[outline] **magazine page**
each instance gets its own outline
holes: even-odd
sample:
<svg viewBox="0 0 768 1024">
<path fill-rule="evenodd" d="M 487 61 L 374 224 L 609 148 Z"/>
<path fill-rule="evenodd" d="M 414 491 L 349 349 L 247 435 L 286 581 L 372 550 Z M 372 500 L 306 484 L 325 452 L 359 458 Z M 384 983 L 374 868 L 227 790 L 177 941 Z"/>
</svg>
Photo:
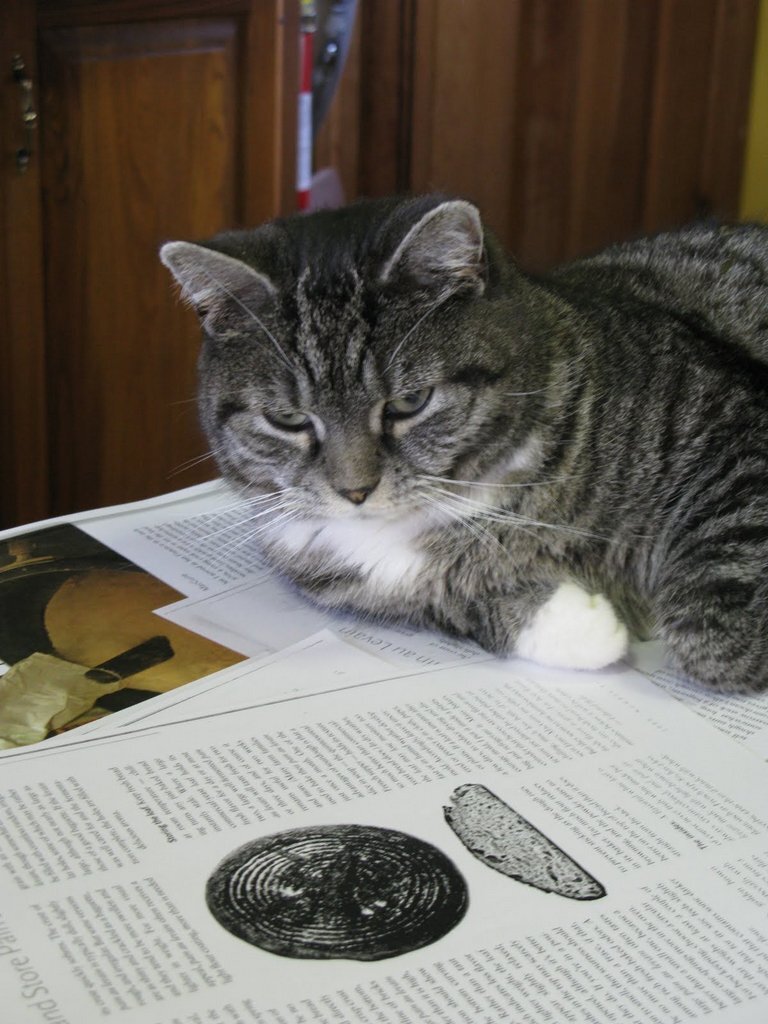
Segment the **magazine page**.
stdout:
<svg viewBox="0 0 768 1024">
<path fill-rule="evenodd" d="M 188 515 L 197 511 L 204 512 L 221 506 L 223 502 L 231 502 L 230 492 L 222 480 L 217 478 L 210 481 L 162 494 L 151 498 L 72 513 L 15 526 L 0 531 L 0 539 L 16 536 L 40 528 L 63 523 L 77 523 L 83 525 L 97 522 L 104 523 L 111 518 L 123 524 L 168 506 L 173 506 L 177 511 L 183 507 Z"/>
<path fill-rule="evenodd" d="M 264 575 L 267 570 L 253 540 L 253 526 L 242 502 L 219 480 L 190 496 L 181 491 L 182 500 L 134 507 L 126 514 L 92 518 L 79 525 L 99 540 L 140 564 L 151 567 L 152 571 L 185 595 L 212 593 Z"/>
<path fill-rule="evenodd" d="M 488 655 L 472 644 L 400 626 L 383 627 L 319 609 L 274 575 L 262 561 L 252 536 L 255 526 L 240 504 L 222 489 L 205 495 L 205 508 L 201 498 L 180 506 L 149 510 L 139 518 L 134 515 L 130 524 L 112 519 L 91 521 L 84 528 L 139 564 L 147 566 L 189 596 L 158 611 L 164 618 L 214 639 L 228 637 L 225 644 L 253 658 L 276 652 L 323 629 L 331 628 L 362 649 L 398 667 L 430 667 L 484 659 Z"/>
<path fill-rule="evenodd" d="M 352 687 L 361 687 L 397 679 L 410 680 L 423 673 L 445 671 L 445 666 L 414 666 L 411 672 L 398 671 L 350 643 L 330 630 L 323 631 L 263 659 L 251 659 L 240 665 L 157 697 L 135 708 L 126 710 L 88 728 L 90 732 L 100 730 L 104 736 L 130 729 L 143 729 L 157 725 L 168 725 L 187 722 L 237 710 L 249 710 L 283 700 L 291 700 L 327 692 L 341 693 Z M 578 670 L 547 668 L 513 656 L 503 661 L 488 656 L 485 660 L 500 665 L 513 676 L 531 680 L 540 679 L 544 684 L 577 688 L 594 685 L 607 686 L 634 678 L 634 673 L 627 674 L 628 663 L 588 674 Z"/>
<path fill-rule="evenodd" d="M 75 1024 L 113 1015 L 130 1024 L 446 1021 L 581 1022 L 616 1020 L 664 1024 L 706 1017 L 719 1024 L 763 1021 L 768 1013 L 766 764 L 629 668 L 567 682 L 556 674 L 489 661 L 318 695 L 60 747 L 33 746 L 0 761 L 0 857 L 4 895 L 0 931 L 0 981 L 6 1018 Z"/>
<path fill-rule="evenodd" d="M 111 736 L 117 731 L 177 723 L 241 709 L 249 709 L 323 693 L 340 692 L 351 687 L 364 686 L 400 675 L 380 659 L 357 649 L 327 630 L 260 660 L 251 659 L 231 669 L 205 678 L 113 716 L 89 727 L 88 736 L 97 731 Z"/>
<path fill-rule="evenodd" d="M 249 658 L 272 661 L 284 650 L 303 643 L 319 631 L 330 630 L 348 643 L 338 653 L 356 648 L 384 661 L 387 675 L 483 661 L 488 656 L 474 645 L 407 628 L 375 625 L 319 610 L 270 573 L 254 550 L 251 525 L 241 503 L 219 480 L 150 500 L 66 517 L 0 533 L 0 731 L 8 748 L 42 739 L 64 743 L 72 727 L 99 728 L 100 720 L 160 694 L 172 696 L 172 688 L 203 677 L 215 685 L 228 679 L 228 667 Z M 768 702 L 764 695 L 725 696 L 709 693 L 669 672 L 660 644 L 635 644 L 629 658 L 658 686 L 729 736 L 768 758 Z M 183 654 L 175 649 L 168 631 L 181 629 Z M 144 572 L 143 580 L 115 572 L 126 567 Z M 107 583 L 113 626 L 106 622 L 108 607 L 103 601 Z M 11 679 L 2 679 L 4 672 L 25 662 Z M 83 542 L 89 537 L 98 549 L 84 551 Z M 45 620 L 46 636 L 40 633 L 40 611 Z M 47 636 L 49 616 L 54 636 Z M 87 588 L 73 585 L 85 579 Z"/>
<path fill-rule="evenodd" d="M 326 645 L 333 635 L 328 632 L 315 635 L 285 650 L 260 659 L 246 659 L 233 668 L 212 673 L 178 688 L 154 696 L 150 699 L 94 719 L 45 739 L 46 747 L 80 741 L 96 732 L 110 735 L 137 722 L 142 723 L 155 714 L 166 712 L 164 722 L 186 713 L 191 697 L 199 697 L 205 710 L 268 703 L 278 693 L 281 699 L 288 694 L 322 692 L 337 685 L 339 672 L 347 679 L 360 674 L 363 682 L 369 677 L 381 678 L 386 674 L 380 661 L 357 651 L 359 658 L 353 658 L 342 667 L 341 656 L 331 645 L 328 649 L 329 658 L 309 672 L 307 660 L 290 663 L 306 647 L 325 652 Z M 290 662 L 285 668 L 257 676 L 284 658 Z M 8 755 L 9 750 L 0 750 L 0 758 Z M 172 711 L 179 704 L 185 711 Z"/>
<path fill-rule="evenodd" d="M 229 491 L 214 483 L 160 499 L 55 520 L 0 534 L 0 751 L 60 736 L 77 727 L 92 727 L 102 718 L 253 657 L 273 656 L 331 626 L 351 644 L 383 661 L 388 675 L 396 668 L 409 672 L 460 662 L 483 660 L 489 656 L 473 645 L 405 628 L 368 625 L 321 611 L 266 570 L 251 540 L 251 523 Z M 237 640 L 237 648 L 216 638 L 226 634 Z"/>
<path fill-rule="evenodd" d="M 141 564 L 105 544 L 73 522 L 57 522 L 0 537 L 0 749 L 12 748 L 55 736 L 246 660 L 246 656 L 199 634 L 156 616 L 155 610 L 182 597 L 182 593 Z"/>
<path fill-rule="evenodd" d="M 241 501 L 221 484 L 188 496 L 180 504 L 169 503 L 145 509 L 134 508 L 129 515 L 91 519 L 80 525 L 97 539 L 152 572 L 188 597 L 159 611 L 166 619 L 212 638 L 228 636 L 239 652 L 258 658 L 281 649 L 329 627 L 352 643 L 396 667 L 432 667 L 485 659 L 488 655 L 475 645 L 401 626 L 383 627 L 323 611 L 275 576 L 263 562 L 253 537 L 259 528 Z"/>
<path fill-rule="evenodd" d="M 207 593 L 262 575 L 266 571 L 254 545 L 246 543 L 251 536 L 248 518 L 242 511 L 242 503 L 220 479 L 142 501 L 76 513 L 0 531 L 1 542 L 60 525 L 72 524 L 123 557 L 143 567 L 184 595 Z"/>
</svg>

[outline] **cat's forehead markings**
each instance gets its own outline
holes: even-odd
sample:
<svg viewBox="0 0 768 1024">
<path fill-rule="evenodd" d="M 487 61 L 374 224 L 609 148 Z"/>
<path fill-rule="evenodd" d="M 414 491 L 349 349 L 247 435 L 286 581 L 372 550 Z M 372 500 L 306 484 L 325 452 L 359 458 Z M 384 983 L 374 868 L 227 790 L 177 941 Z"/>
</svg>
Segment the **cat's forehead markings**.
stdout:
<svg viewBox="0 0 768 1024">
<path fill-rule="evenodd" d="M 348 277 L 327 281 L 325 287 L 316 288 L 317 276 L 313 274 L 308 266 L 302 272 L 297 281 L 296 298 L 300 329 L 305 333 L 314 333 L 319 327 L 321 330 L 330 326 L 338 328 L 350 321 L 354 321 L 359 317 L 362 306 L 362 282 L 355 272 Z"/>
<path fill-rule="evenodd" d="M 360 367 L 366 356 L 367 327 L 364 315 L 363 280 L 355 268 L 348 267 L 342 275 L 330 276 L 323 282 L 322 274 L 313 273 L 308 266 L 302 271 L 297 280 L 296 301 L 298 316 L 298 340 L 304 355 L 312 366 L 315 379 L 328 378 L 341 382 L 341 374 L 353 380 L 360 377 Z"/>
<path fill-rule="evenodd" d="M 319 310 L 332 312 L 350 319 L 360 316 L 362 309 L 363 279 L 354 267 L 348 267 L 343 275 L 330 276 L 323 282 L 322 273 L 313 273 L 311 267 L 305 267 L 298 277 L 296 293 L 298 311 L 302 321 L 314 320 Z M 315 284 L 321 280 L 321 287 L 317 290 Z"/>
</svg>

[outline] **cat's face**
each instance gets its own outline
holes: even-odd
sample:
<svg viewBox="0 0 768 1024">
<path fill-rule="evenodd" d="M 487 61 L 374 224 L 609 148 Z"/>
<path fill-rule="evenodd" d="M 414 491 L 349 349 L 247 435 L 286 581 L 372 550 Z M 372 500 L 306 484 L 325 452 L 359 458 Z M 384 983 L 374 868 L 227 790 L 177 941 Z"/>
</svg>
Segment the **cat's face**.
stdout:
<svg viewBox="0 0 768 1024">
<path fill-rule="evenodd" d="M 251 234 L 261 247 L 247 252 L 243 235 L 222 236 L 222 251 L 176 242 L 164 247 L 162 257 L 203 319 L 206 341 L 200 363 L 200 404 L 202 420 L 223 475 L 248 494 L 280 495 L 287 518 L 397 518 L 432 510 L 449 480 L 477 480 L 499 463 L 493 434 L 507 435 L 519 414 L 506 397 L 511 354 L 486 316 L 484 240 L 477 212 L 468 203 L 438 203 L 403 226 L 379 231 L 376 241 L 350 246 L 350 238 L 326 238 L 327 253 L 312 232 L 329 226 L 332 215 L 281 222 L 289 228 L 282 237 L 274 224 Z"/>
</svg>

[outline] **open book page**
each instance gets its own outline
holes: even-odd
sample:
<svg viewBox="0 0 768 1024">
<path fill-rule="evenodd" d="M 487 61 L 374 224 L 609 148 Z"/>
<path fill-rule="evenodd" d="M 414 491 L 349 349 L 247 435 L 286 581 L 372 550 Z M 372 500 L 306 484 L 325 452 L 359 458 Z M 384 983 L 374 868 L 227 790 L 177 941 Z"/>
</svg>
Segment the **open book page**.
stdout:
<svg viewBox="0 0 768 1024">
<path fill-rule="evenodd" d="M 223 483 L 217 481 L 180 493 L 181 501 L 158 504 L 140 503 L 114 514 L 90 519 L 78 524 L 96 538 L 151 571 L 186 595 L 197 595 L 215 592 L 264 575 L 267 571 L 255 545 L 248 542 L 251 531 L 239 501 Z"/>
<path fill-rule="evenodd" d="M 666 1024 L 704 1017 L 720 1024 L 755 1024 L 768 1016 L 768 812 L 765 797 L 768 768 L 759 758 L 629 668 L 577 679 L 496 661 L 450 668 L 198 719 L 60 747 L 34 746 L 0 761 L 0 859 L 4 896 L 0 929 L 0 982 L 7 1019 L 80 1022 L 117 1014 L 127 1024 L 298 1022 L 507 1021 L 515 1023 L 617 1021 Z"/>
</svg>

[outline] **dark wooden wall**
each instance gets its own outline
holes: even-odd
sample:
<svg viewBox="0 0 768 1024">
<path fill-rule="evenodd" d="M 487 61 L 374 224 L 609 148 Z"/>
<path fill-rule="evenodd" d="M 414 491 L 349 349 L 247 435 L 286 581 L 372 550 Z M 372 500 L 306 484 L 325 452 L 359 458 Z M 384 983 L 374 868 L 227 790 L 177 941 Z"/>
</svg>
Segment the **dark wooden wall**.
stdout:
<svg viewBox="0 0 768 1024">
<path fill-rule="evenodd" d="M 758 1 L 754 0 L 472 0 L 471 4 L 441 0 L 361 0 L 357 39 L 336 104 L 318 142 L 317 158 L 339 167 L 349 197 L 436 189 L 471 197 L 480 205 L 489 224 L 526 265 L 540 268 L 622 238 L 679 224 L 701 215 L 736 217 L 743 161 Z"/>
</svg>

